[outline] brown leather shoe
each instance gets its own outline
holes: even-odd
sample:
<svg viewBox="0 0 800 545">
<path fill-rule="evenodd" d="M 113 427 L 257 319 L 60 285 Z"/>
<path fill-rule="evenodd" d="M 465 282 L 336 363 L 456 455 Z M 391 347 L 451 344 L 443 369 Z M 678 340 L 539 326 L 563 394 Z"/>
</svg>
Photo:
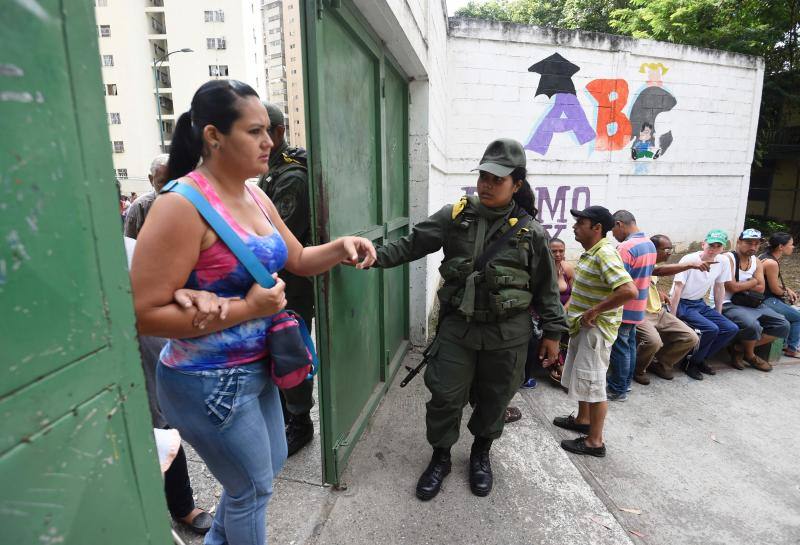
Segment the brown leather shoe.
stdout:
<svg viewBox="0 0 800 545">
<path fill-rule="evenodd" d="M 635 374 L 633 378 L 638 383 L 644 385 L 649 385 L 650 383 L 650 379 L 645 372 L 640 374 Z"/>
<path fill-rule="evenodd" d="M 661 378 L 667 380 L 674 380 L 674 374 L 672 369 L 668 369 L 658 362 L 653 362 L 648 369 L 651 372 L 655 374 Z"/>
<path fill-rule="evenodd" d="M 733 345 L 729 345 L 728 350 L 730 357 L 730 365 L 736 369 L 740 370 L 744 370 L 743 357 L 743 353 L 737 346 Z"/>
<path fill-rule="evenodd" d="M 772 365 L 765 360 L 756 355 L 754 355 L 751 357 L 744 356 L 745 361 L 753 367 L 761 371 L 768 372 L 773 369 Z"/>
</svg>

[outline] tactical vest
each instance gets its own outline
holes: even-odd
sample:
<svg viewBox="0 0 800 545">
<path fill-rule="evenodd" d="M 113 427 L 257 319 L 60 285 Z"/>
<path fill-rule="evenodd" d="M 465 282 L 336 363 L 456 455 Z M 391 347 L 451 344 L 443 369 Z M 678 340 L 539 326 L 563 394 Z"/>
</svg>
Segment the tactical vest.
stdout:
<svg viewBox="0 0 800 545">
<path fill-rule="evenodd" d="M 475 261 L 491 242 L 501 237 L 517 223 L 520 210 L 516 207 L 504 218 L 489 220 L 481 217 L 476 210 L 477 198 L 464 196 L 453 207 L 452 218 L 453 222 L 443 246 L 445 258 L 439 269 L 445 283 L 437 294 L 443 306 L 450 311 L 457 311 L 467 319 L 479 322 L 500 322 L 517 313 L 527 310 L 531 303 L 530 278 L 529 267 L 531 255 L 530 231 L 527 227 L 523 228 L 504 244 L 482 270 L 474 270 Z M 483 231 L 483 242 L 479 238 L 479 231 Z"/>
</svg>

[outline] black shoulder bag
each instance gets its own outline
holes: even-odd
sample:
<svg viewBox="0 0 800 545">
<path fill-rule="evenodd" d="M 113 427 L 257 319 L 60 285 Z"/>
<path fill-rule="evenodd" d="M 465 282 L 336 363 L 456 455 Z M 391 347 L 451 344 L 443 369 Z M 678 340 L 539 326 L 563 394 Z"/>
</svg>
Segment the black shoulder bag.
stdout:
<svg viewBox="0 0 800 545">
<path fill-rule="evenodd" d="M 764 301 L 765 295 L 760 292 L 749 290 L 738 292 L 733 294 L 731 298 L 731 303 L 741 306 L 752 308 L 758 308 Z M 737 251 L 732 252 L 734 258 L 735 266 L 735 278 L 736 282 L 739 282 L 739 273 L 740 269 L 739 262 L 739 257 Z"/>
</svg>

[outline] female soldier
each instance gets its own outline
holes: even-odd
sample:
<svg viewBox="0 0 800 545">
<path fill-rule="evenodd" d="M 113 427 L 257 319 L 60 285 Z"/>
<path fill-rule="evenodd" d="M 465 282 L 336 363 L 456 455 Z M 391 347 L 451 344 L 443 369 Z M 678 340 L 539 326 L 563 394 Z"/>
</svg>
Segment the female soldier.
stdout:
<svg viewBox="0 0 800 545">
<path fill-rule="evenodd" d="M 491 490 L 493 480 L 489 457 L 490 444 L 502 434 L 505 409 L 522 381 L 531 326 L 528 308 L 531 304 L 542 318 L 544 334 L 539 357 L 546 356 L 546 365 L 557 360 L 559 339 L 566 328 L 563 308 L 560 303 L 554 263 L 548 250 L 545 231 L 534 219 L 533 193 L 526 179 L 526 156 L 521 144 L 511 139 L 499 139 L 488 146 L 479 164 L 478 197 L 463 197 L 454 205 L 449 205 L 414 227 L 408 236 L 378 249 L 377 266 L 388 268 L 417 259 L 443 248 L 445 257 L 439 269 L 445 283 L 437 294 L 441 304 L 438 334 L 429 350 L 430 359 L 425 372 L 425 382 L 433 396 L 426 406 L 427 439 L 434 449 L 431 462 L 418 481 L 415 495 L 422 500 L 431 500 L 439 491 L 444 479 L 451 469 L 450 447 L 458 440 L 462 410 L 469 398 L 471 384 L 476 404 L 468 426 L 475 438 L 470 454 L 470 488 L 475 495 L 486 496 Z"/>
</svg>

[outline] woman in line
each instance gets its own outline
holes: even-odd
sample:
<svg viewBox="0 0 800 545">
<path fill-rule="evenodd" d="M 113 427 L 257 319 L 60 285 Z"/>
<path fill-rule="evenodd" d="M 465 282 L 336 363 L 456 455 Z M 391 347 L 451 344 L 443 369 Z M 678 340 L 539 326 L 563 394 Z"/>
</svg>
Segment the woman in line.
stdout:
<svg viewBox="0 0 800 545">
<path fill-rule="evenodd" d="M 138 239 L 131 272 L 139 333 L 170 338 L 162 351 L 157 371 L 158 400 L 168 422 L 192 445 L 224 488 L 211 528 L 205 538 L 205 545 L 263 545 L 266 541 L 266 507 L 273 490 L 272 481 L 285 462 L 287 447 L 278 392 L 265 365 L 266 339 L 271 317 L 285 306 L 284 285 L 280 278 L 272 289 L 261 288 L 186 198 L 176 193 L 166 193 L 156 199 Z M 254 89 L 236 80 L 215 80 L 201 86 L 192 99 L 191 110 L 181 115 L 175 127 L 168 165 L 169 176 L 200 191 L 271 273 L 284 268 L 303 277 L 319 274 L 342 262 L 366 268 L 374 261 L 374 249 L 367 239 L 348 236 L 317 247 L 302 247 L 281 220 L 277 210 L 261 190 L 245 181 L 267 172 L 271 143 L 267 113 Z M 194 310 L 172 302 L 174 291 L 183 287 L 241 299 L 230 301 L 226 318 L 220 316 L 197 328 L 193 326 Z"/>
<path fill-rule="evenodd" d="M 565 260 L 565 242 L 558 238 L 552 238 L 549 243 L 549 248 L 556 266 L 560 302 L 566 310 L 570 300 L 574 278 L 574 267 Z M 569 336 L 565 334 L 561 340 L 558 363 L 553 366 L 549 374 L 551 381 L 561 387 L 561 374 L 566 353 Z"/>
<path fill-rule="evenodd" d="M 765 297 L 764 303 L 787 319 L 790 324 L 790 331 L 785 343 L 784 354 L 790 357 L 800 358 L 800 311 L 793 306 L 798 300 L 798 294 L 786 287 L 782 279 L 780 263 L 782 257 L 792 255 L 794 248 L 792 235 L 784 232 L 776 232 L 768 239 L 768 250 L 759 256 L 763 265 L 766 284 L 764 293 Z"/>
<path fill-rule="evenodd" d="M 471 400 L 475 403 L 468 427 L 474 438 L 470 458 L 470 487 L 473 494 L 486 497 L 492 489 L 493 477 L 489 457 L 490 444 L 502 435 L 505 411 L 523 380 L 528 344 L 532 331 L 528 309 L 531 305 L 542 319 L 543 337 L 540 352 L 549 361 L 558 357 L 558 341 L 566 328 L 564 312 L 558 298 L 555 267 L 548 250 L 545 231 L 535 220 L 532 191 L 526 179 L 526 155 L 520 143 L 509 139 L 500 139 L 489 144 L 478 167 L 477 197 L 463 197 L 455 205 L 448 205 L 414 227 L 408 236 L 379 248 L 377 265 L 386 268 L 410 262 L 442 249 L 445 257 L 439 269 L 445 282 L 437 294 L 441 304 L 438 334 L 429 351 L 430 358 L 425 371 L 425 382 L 432 395 L 426 414 L 427 438 L 433 449 L 432 461 L 417 482 L 416 495 L 420 500 L 429 500 L 438 494 L 444 479 L 451 470 L 450 448 L 458 439 L 463 407 Z"/>
</svg>

